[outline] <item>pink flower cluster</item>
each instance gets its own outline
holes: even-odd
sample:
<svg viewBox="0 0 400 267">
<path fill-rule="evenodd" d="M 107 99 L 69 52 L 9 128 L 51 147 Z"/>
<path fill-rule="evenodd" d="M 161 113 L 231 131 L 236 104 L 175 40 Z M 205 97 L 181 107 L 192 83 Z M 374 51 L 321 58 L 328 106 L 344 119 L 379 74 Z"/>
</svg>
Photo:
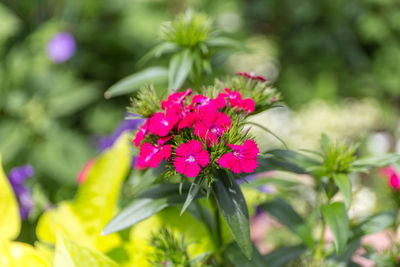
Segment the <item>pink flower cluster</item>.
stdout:
<svg viewBox="0 0 400 267">
<path fill-rule="evenodd" d="M 381 176 L 385 177 L 389 179 L 388 182 L 389 186 L 394 190 L 396 190 L 400 191 L 400 176 L 397 171 L 394 167 L 384 167 L 386 168 L 382 168 L 380 171 Z"/>
<path fill-rule="evenodd" d="M 191 97 L 192 93 L 191 89 L 181 92 L 172 93 L 167 99 L 161 102 L 162 111 L 156 113 L 148 119 L 139 129 L 133 141 L 136 147 L 140 147 L 140 153 L 135 167 L 139 169 L 156 168 L 163 159 L 172 164 L 176 171 L 189 177 L 196 177 L 204 167 L 217 163 L 222 167 L 227 168 L 236 173 L 251 173 L 257 168 L 257 155 L 259 151 L 256 144 L 253 140 L 245 140 L 243 144 L 226 144 L 226 153 L 217 158 L 215 163 L 210 161 L 210 155 L 214 144 L 218 144 L 222 135 L 231 129 L 232 119 L 224 112 L 232 110 L 236 112 L 251 113 L 255 108 L 255 102 L 251 98 L 244 99 L 239 91 L 232 91 L 226 88 L 215 98 L 211 98 L 198 94 Z M 181 136 L 184 142 L 175 143 L 174 136 Z"/>
</svg>

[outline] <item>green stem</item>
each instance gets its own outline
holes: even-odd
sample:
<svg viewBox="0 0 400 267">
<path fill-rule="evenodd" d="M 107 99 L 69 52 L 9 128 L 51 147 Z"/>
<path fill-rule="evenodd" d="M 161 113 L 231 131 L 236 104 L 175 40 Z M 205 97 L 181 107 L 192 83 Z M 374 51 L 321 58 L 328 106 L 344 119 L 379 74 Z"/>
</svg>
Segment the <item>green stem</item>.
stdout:
<svg viewBox="0 0 400 267">
<path fill-rule="evenodd" d="M 323 249 L 325 233 L 326 224 L 324 219 L 322 217 L 322 227 L 319 240 L 317 249 L 316 251 L 314 260 L 315 266 L 319 266 L 318 265 L 323 258 Z"/>
</svg>

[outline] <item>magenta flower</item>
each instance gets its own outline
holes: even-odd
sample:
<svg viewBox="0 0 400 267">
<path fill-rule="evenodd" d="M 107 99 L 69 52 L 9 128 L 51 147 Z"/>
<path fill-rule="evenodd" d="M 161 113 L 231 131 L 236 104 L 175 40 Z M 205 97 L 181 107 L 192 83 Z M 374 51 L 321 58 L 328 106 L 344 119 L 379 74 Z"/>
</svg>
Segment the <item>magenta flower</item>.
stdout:
<svg viewBox="0 0 400 267">
<path fill-rule="evenodd" d="M 168 96 L 167 100 L 162 101 L 161 104 L 163 110 L 167 109 L 177 105 L 180 106 L 184 105 L 186 97 L 192 94 L 192 89 L 187 89 L 186 91 L 182 92 L 176 92 Z"/>
<path fill-rule="evenodd" d="M 76 49 L 76 44 L 74 38 L 70 33 L 66 32 L 60 32 L 55 35 L 49 40 L 47 44 L 46 51 L 48 56 L 53 62 L 57 63 L 61 63 L 66 61 L 71 58 L 74 54 Z"/>
<path fill-rule="evenodd" d="M 149 127 L 149 131 L 154 134 L 161 136 L 165 136 L 168 135 L 178 121 L 179 119 L 175 111 L 171 110 L 167 110 L 166 114 L 162 113 L 164 112 L 159 112 L 153 115 L 150 120 Z"/>
<path fill-rule="evenodd" d="M 199 119 L 195 122 L 194 129 L 194 133 L 198 136 L 207 141 L 208 146 L 211 140 L 212 143 L 217 143 L 218 139 L 218 135 L 219 137 L 231 127 L 231 121 L 230 117 L 225 114 L 221 112 L 217 112 L 216 110 L 212 109 L 203 109 L 199 114 Z"/>
<path fill-rule="evenodd" d="M 225 88 L 225 93 L 220 93 L 218 98 L 222 97 L 226 97 L 228 100 L 231 107 L 241 109 L 245 111 L 250 113 L 254 111 L 255 107 L 255 103 L 254 102 L 251 98 L 243 99 L 242 98 L 242 94 L 241 96 L 240 92 L 235 91 L 231 91 L 227 88 Z"/>
<path fill-rule="evenodd" d="M 141 126 L 137 133 L 136 134 L 134 139 L 133 140 L 134 143 L 137 148 L 145 137 L 148 131 L 149 125 L 150 120 L 146 120 L 145 124 Z"/>
<path fill-rule="evenodd" d="M 156 145 L 148 143 L 145 143 L 141 145 L 139 156 L 136 163 L 135 168 L 138 169 L 145 169 L 150 167 L 155 168 L 156 168 L 163 159 L 167 160 L 170 157 L 171 153 L 172 146 L 170 145 L 163 145 L 165 140 L 164 140 L 160 141 L 160 139 L 157 145 Z M 167 142 L 169 139 L 166 140 Z"/>
<path fill-rule="evenodd" d="M 174 163 L 173 163 L 175 167 L 177 172 L 185 175 L 189 177 L 196 177 L 201 170 L 201 167 L 205 167 L 209 162 L 210 159 L 209 154 L 203 147 L 202 143 L 196 140 L 192 140 L 187 143 L 182 143 L 176 150 Z"/>
<path fill-rule="evenodd" d="M 240 76 L 242 76 L 252 80 L 258 80 L 263 82 L 267 80 L 266 78 L 262 76 L 256 75 L 252 72 L 251 73 L 243 72 L 237 72 L 236 74 Z"/>
<path fill-rule="evenodd" d="M 192 102 L 190 106 L 191 108 L 196 107 L 198 111 L 199 110 L 206 108 L 209 109 L 207 108 L 219 109 L 227 105 L 226 104 L 224 97 L 217 97 L 216 99 L 212 99 L 208 97 L 201 95 L 198 94 L 198 95 L 193 96 Z"/>
<path fill-rule="evenodd" d="M 259 150 L 256 143 L 252 140 L 246 140 L 243 145 L 234 145 L 228 144 L 228 146 L 232 148 L 233 152 L 225 154 L 220 158 L 218 160 L 218 164 L 223 167 L 229 169 L 235 173 L 239 173 L 243 172 L 248 173 L 252 173 L 257 167 L 257 157 Z"/>
</svg>

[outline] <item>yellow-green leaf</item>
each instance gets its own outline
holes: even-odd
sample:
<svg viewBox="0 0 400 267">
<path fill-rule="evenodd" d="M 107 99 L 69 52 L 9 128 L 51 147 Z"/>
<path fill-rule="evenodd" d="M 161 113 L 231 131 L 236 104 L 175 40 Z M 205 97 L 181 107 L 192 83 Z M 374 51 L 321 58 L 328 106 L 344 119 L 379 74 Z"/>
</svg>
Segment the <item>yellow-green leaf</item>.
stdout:
<svg viewBox="0 0 400 267">
<path fill-rule="evenodd" d="M 77 244 L 71 240 L 60 234 L 57 235 L 56 250 L 54 260 L 54 266 L 61 267 L 84 267 L 88 266 L 95 267 L 116 267 L 117 264 L 100 252 Z"/>
<path fill-rule="evenodd" d="M 20 220 L 18 206 L 15 196 L 1 165 L 1 153 L 0 156 L 0 215 L 1 213 L 0 220 L 0 241 L 5 240 L 10 240 L 15 238 L 19 235 L 20 229 Z"/>
<path fill-rule="evenodd" d="M 46 255 L 35 249 L 35 248 L 28 244 L 18 242 L 0 241 L 0 265 L 3 267 L 50 267 L 50 258 L 46 257 Z"/>
<path fill-rule="evenodd" d="M 103 153 L 96 161 L 88 175 L 87 180 L 79 187 L 76 198 L 70 202 L 63 202 L 55 209 L 46 211 L 39 220 L 36 231 L 39 239 L 54 244 L 56 238 L 56 234 L 59 230 L 68 236 L 68 237 L 82 245 L 103 251 L 107 251 L 114 247 L 120 243 L 119 235 L 100 236 L 101 231 L 116 211 L 118 197 L 121 185 L 129 169 L 131 160 L 129 146 L 128 135 L 122 135 L 112 148 Z"/>
</svg>

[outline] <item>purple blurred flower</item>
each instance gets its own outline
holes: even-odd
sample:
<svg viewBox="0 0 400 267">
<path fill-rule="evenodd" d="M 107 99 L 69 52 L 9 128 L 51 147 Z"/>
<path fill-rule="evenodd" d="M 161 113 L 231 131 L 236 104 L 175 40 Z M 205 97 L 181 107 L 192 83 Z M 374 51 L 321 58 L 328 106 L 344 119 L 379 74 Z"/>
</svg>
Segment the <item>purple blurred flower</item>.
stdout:
<svg viewBox="0 0 400 267">
<path fill-rule="evenodd" d="M 9 172 L 8 177 L 9 180 L 18 201 L 21 220 L 23 220 L 27 218 L 30 212 L 33 207 L 33 201 L 32 196 L 30 191 L 24 184 L 25 180 L 32 177 L 34 174 L 34 168 L 30 165 L 24 165 L 20 167 L 15 167 Z"/>
<path fill-rule="evenodd" d="M 46 51 L 48 56 L 53 62 L 57 63 L 61 63 L 66 61 L 71 58 L 74 54 L 76 49 L 76 45 L 74 37 L 71 34 L 67 32 L 60 32 L 55 35 L 49 40 L 47 44 Z"/>
<path fill-rule="evenodd" d="M 98 142 L 97 145 L 98 150 L 101 152 L 111 147 L 121 134 L 129 130 L 136 130 L 139 126 L 143 124 L 144 120 L 142 119 L 124 119 L 118 126 L 111 135 L 102 137 Z"/>
</svg>

